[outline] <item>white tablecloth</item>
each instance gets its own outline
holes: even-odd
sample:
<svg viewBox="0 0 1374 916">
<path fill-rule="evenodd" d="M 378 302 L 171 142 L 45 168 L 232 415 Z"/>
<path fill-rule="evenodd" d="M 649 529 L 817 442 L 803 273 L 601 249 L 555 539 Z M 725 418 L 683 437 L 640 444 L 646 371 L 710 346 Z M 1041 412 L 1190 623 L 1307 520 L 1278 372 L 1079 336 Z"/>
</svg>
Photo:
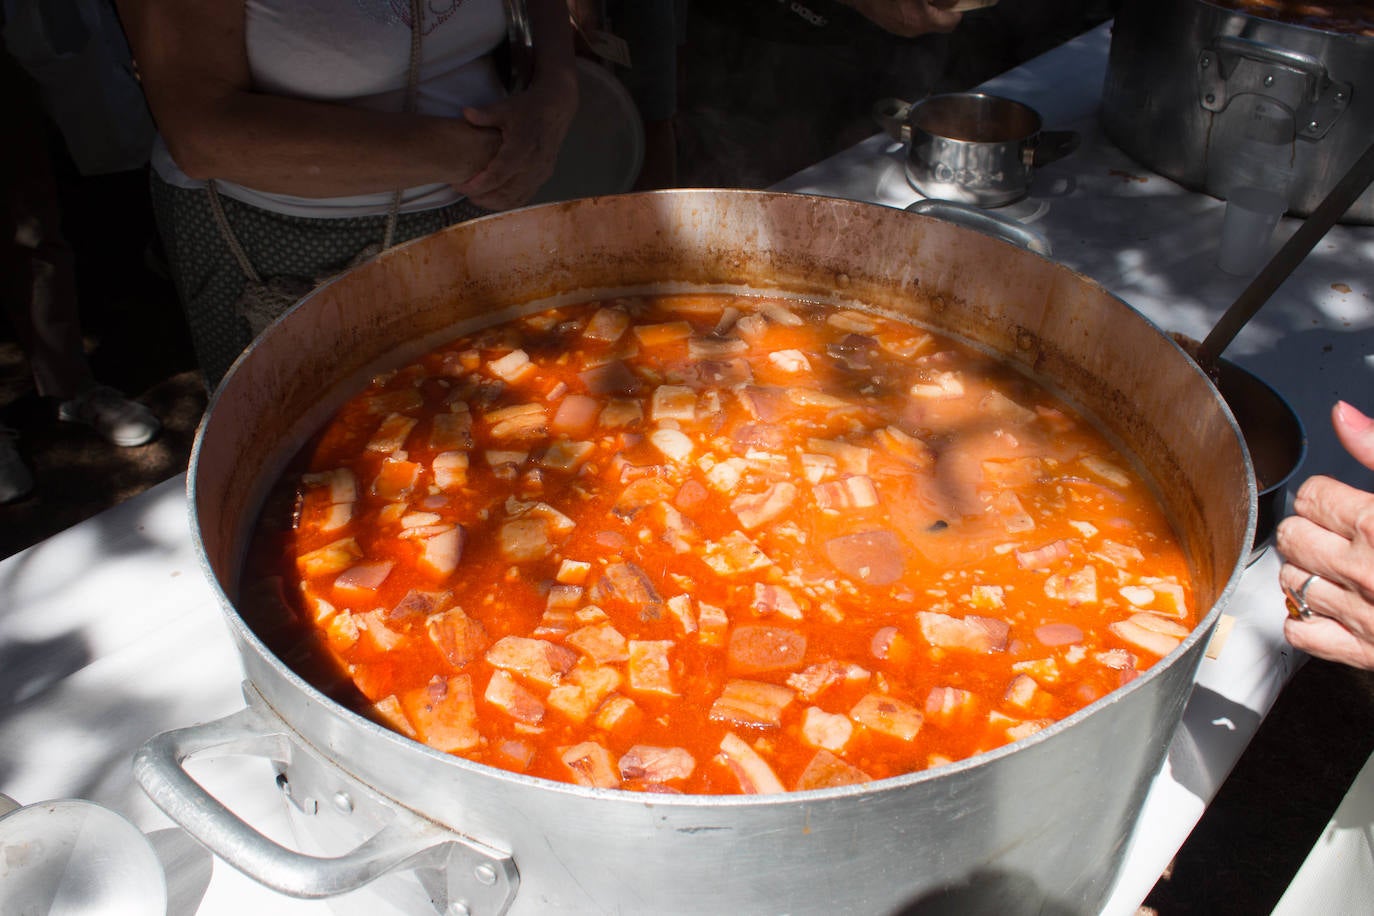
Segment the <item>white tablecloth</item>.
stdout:
<svg viewBox="0 0 1374 916">
<path fill-rule="evenodd" d="M 191 544 L 182 476 L 0 563 L 0 791 L 23 803 L 66 797 L 89 798 L 124 814 L 153 838 L 169 865 L 170 916 L 324 913 L 326 904 L 293 900 L 268 891 L 186 841 L 133 783 L 129 763 L 134 750 L 155 733 L 220 717 L 241 708 L 240 667 L 216 601 Z M 1031 103 L 1051 128 L 1079 130 L 1083 144 L 1070 156 L 1039 171 L 1030 199 L 1005 208 L 1048 236 L 1059 260 L 1106 285 L 1163 327 L 1201 338 L 1246 281 L 1221 273 L 1213 263 L 1224 205 L 1147 172 L 1105 141 L 1095 119 L 1110 35 L 1105 26 L 989 83 L 984 88 Z M 1235 625 L 1217 658 L 1206 660 L 1166 766 L 1156 779 L 1107 914 L 1132 914 L 1199 819 L 1300 661 L 1282 640 L 1276 557 L 1271 549 L 1249 568 L 1226 611 Z M 1334 229 L 1230 348 L 1226 355 L 1264 377 L 1294 405 L 1309 428 L 1310 450 L 1304 473 L 1321 472 L 1367 483 L 1336 442 L 1325 417 L 1337 396 L 1371 409 L 1371 297 L 1374 293 L 1374 227 L 1340 226 Z M 900 147 L 880 134 L 783 182 L 778 189 L 842 196 L 900 207 L 919 198 L 903 178 Z M 288 840 L 284 807 L 264 765 L 216 759 L 193 771 L 220 799 L 271 835 Z M 1278 237 L 1291 233 L 1298 221 L 1285 219 Z"/>
</svg>

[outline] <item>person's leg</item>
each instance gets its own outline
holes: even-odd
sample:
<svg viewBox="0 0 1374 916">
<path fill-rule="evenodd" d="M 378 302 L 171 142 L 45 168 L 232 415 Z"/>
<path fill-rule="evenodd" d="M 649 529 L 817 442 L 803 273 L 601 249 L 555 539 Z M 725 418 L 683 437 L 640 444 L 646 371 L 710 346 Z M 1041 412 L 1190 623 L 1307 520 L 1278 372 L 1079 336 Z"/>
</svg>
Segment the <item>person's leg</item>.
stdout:
<svg viewBox="0 0 1374 916">
<path fill-rule="evenodd" d="M 13 130 L 0 155 L 0 174 L 4 175 L 3 226 L 4 306 L 28 362 L 39 395 L 59 400 L 58 419 L 90 425 L 115 445 L 130 446 L 146 443 L 160 430 L 160 423 L 146 407 L 97 382 L 86 359 L 77 301 L 74 253 L 62 233 L 57 183 L 47 142 L 48 124 L 34 94 L 32 85 L 7 53 L 0 64 L 0 91 L 5 97 L 4 115 Z M 12 437 L 8 437 L 2 464 L 13 473 L 16 466 Z"/>
<path fill-rule="evenodd" d="M 161 430 L 161 424 L 149 409 L 109 387 L 98 384 L 86 360 L 76 297 L 74 254 L 61 233 L 56 184 L 45 150 L 32 157 L 33 168 L 10 196 L 14 248 L 18 250 L 16 260 L 27 263 L 27 270 L 20 269 L 18 276 L 27 278 L 27 289 L 20 295 L 6 297 L 9 314 L 28 360 L 39 395 L 59 400 L 58 419 L 91 426 L 110 443 L 123 447 L 138 446 L 150 441 Z"/>
<path fill-rule="evenodd" d="M 47 145 L 47 124 L 12 61 L 6 58 L 4 88 L 10 99 L 11 130 L 0 154 L 0 169 L 4 177 L 5 308 L 19 342 L 24 351 L 40 395 L 62 399 L 73 397 L 95 384 L 84 354 L 77 302 L 73 251 L 62 234 L 57 186 Z"/>
</svg>

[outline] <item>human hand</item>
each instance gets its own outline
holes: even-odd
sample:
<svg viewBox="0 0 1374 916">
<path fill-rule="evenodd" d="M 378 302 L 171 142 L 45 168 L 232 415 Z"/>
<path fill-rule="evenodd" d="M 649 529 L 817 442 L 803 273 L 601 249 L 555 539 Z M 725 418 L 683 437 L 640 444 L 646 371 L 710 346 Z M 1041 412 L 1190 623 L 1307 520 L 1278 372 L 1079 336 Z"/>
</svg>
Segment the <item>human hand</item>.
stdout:
<svg viewBox="0 0 1374 916">
<path fill-rule="evenodd" d="M 1290 614 L 1283 631 L 1290 644 L 1317 657 L 1374 671 L 1374 494 L 1323 476 L 1312 476 L 1303 483 L 1294 497 L 1294 514 L 1280 522 L 1275 541 L 1284 561 L 1278 578 L 1289 599 Z M 1364 466 L 1374 471 L 1374 420 L 1344 402 L 1338 402 L 1332 409 L 1332 423 L 1340 443 Z"/>
<path fill-rule="evenodd" d="M 537 81 L 525 90 L 483 107 L 464 109 L 464 118 L 472 126 L 495 130 L 501 138 L 495 155 L 483 169 L 456 188 L 473 203 L 490 210 L 505 210 L 525 204 L 552 175 L 560 147 L 575 114 L 578 101 L 575 74 L 570 71 L 555 78 Z"/>
<path fill-rule="evenodd" d="M 895 35 L 910 38 L 933 32 L 951 32 L 959 25 L 963 14 L 949 9 L 958 0 L 840 0 L 880 27 Z"/>
</svg>

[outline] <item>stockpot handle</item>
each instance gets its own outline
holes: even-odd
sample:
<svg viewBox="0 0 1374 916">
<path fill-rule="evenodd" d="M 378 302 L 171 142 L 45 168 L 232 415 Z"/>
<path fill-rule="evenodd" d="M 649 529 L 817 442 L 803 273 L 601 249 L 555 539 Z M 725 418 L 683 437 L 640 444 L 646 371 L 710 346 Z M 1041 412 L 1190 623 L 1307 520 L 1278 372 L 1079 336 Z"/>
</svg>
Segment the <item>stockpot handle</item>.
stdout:
<svg viewBox="0 0 1374 916">
<path fill-rule="evenodd" d="M 1263 62 L 1293 68 L 1312 78 L 1315 98 L 1316 90 L 1328 81 L 1328 74 L 1324 63 L 1315 56 L 1291 49 L 1273 46 L 1256 40 L 1233 35 L 1218 35 L 1213 39 L 1217 52 L 1246 57 Z"/>
<path fill-rule="evenodd" d="M 1305 82 L 1303 96 L 1280 102 L 1293 108 L 1297 136 L 1313 141 L 1322 139 L 1350 104 L 1353 85 L 1332 78 L 1323 61 L 1316 56 L 1289 48 L 1275 46 L 1256 40 L 1234 35 L 1216 35 L 1199 56 L 1199 89 L 1201 107 L 1212 112 L 1221 112 L 1228 106 L 1232 95 L 1250 91 L 1269 94 L 1258 85 L 1231 88 L 1217 58 L 1223 55 L 1247 59 L 1263 65 L 1286 68 L 1300 74 Z"/>
<path fill-rule="evenodd" d="M 317 857 L 291 850 L 272 841 L 235 815 L 189 775 L 182 764 L 195 757 L 250 756 L 288 765 L 295 745 L 283 726 L 251 705 L 222 719 L 158 734 L 137 750 L 132 773 L 149 797 L 180 827 L 226 862 L 265 886 L 292 897 L 314 899 L 329 897 L 355 890 L 384 875 L 404 868 L 435 867 L 452 871 L 455 854 L 477 876 L 473 889 L 480 901 L 467 894 L 468 912 L 501 913 L 507 909 L 519 880 L 511 858 L 473 843 L 395 805 L 386 806 L 392 820 L 354 849 L 338 857 Z"/>
<path fill-rule="evenodd" d="M 999 238 L 1040 255 L 1047 257 L 1052 256 L 1052 245 L 1044 235 L 1007 216 L 997 214 L 960 202 L 930 198 L 914 202 L 905 208 L 909 212 L 930 216 Z"/>
</svg>

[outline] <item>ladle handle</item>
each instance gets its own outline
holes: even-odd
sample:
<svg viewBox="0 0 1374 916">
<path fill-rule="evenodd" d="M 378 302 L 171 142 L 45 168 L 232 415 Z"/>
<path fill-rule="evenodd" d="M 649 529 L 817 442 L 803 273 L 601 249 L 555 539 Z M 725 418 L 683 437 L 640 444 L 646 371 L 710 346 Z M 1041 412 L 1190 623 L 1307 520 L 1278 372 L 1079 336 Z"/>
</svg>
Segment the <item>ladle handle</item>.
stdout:
<svg viewBox="0 0 1374 916">
<path fill-rule="evenodd" d="M 1253 279 L 1221 317 L 1200 346 L 1197 362 L 1205 367 L 1213 364 L 1238 333 L 1330 229 L 1359 197 L 1374 178 L 1374 143 L 1362 155 Z"/>
</svg>

